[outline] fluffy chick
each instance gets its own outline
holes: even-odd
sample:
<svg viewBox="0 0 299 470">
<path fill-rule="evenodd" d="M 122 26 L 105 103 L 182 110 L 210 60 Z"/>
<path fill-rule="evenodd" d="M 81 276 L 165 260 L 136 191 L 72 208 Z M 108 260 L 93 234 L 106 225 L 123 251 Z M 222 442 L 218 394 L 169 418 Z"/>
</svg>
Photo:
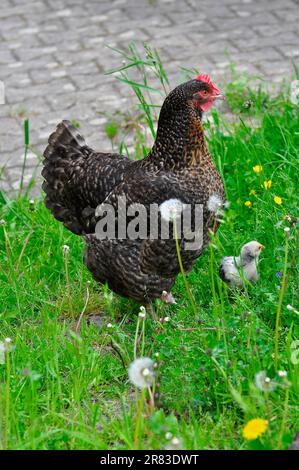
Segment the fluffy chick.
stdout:
<svg viewBox="0 0 299 470">
<path fill-rule="evenodd" d="M 232 287 L 243 288 L 247 281 L 256 282 L 259 277 L 257 270 L 258 261 L 261 252 L 265 247 L 257 241 L 251 241 L 243 246 L 241 250 L 240 256 L 236 257 L 233 256 L 225 257 L 221 260 L 220 269 L 219 273 L 222 280 L 228 284 L 228 286 Z"/>
</svg>

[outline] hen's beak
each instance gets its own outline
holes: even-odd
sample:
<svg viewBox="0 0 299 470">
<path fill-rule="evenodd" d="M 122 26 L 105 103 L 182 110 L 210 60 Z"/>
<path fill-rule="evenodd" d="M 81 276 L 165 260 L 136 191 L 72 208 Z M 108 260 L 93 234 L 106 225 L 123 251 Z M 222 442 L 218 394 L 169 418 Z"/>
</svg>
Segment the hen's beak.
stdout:
<svg viewBox="0 0 299 470">
<path fill-rule="evenodd" d="M 260 245 L 260 249 L 263 250 L 266 248 L 264 245 Z"/>
<path fill-rule="evenodd" d="M 214 99 L 226 100 L 225 99 L 225 95 L 224 95 L 220 93 L 215 95 L 214 94 Z"/>
</svg>

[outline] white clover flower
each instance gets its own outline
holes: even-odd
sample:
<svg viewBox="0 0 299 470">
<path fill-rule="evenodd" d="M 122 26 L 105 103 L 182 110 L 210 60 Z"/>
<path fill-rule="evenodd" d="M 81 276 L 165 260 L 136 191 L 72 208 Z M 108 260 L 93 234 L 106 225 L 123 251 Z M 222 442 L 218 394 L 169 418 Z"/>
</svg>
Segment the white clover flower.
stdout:
<svg viewBox="0 0 299 470">
<path fill-rule="evenodd" d="M 289 227 L 285 227 L 284 230 L 285 233 L 289 233 L 290 232 L 290 228 Z"/>
<path fill-rule="evenodd" d="M 0 220 L 0 225 L 5 226 L 6 224 L 5 220 L 3 219 Z"/>
<path fill-rule="evenodd" d="M 114 328 L 113 327 L 112 323 L 108 323 L 107 326 L 108 329 Z"/>
<path fill-rule="evenodd" d="M 182 212 L 183 212 L 185 206 L 183 202 L 178 199 L 173 198 L 165 201 L 159 206 L 159 208 L 161 215 L 162 219 L 163 219 L 168 222 L 171 222 L 175 220 L 180 217 Z"/>
<path fill-rule="evenodd" d="M 67 245 L 63 245 L 63 255 L 65 256 L 69 253 L 70 249 L 71 248 Z"/>
<path fill-rule="evenodd" d="M 159 353 L 157 352 L 155 352 L 154 356 L 155 358 L 159 358 Z"/>
<path fill-rule="evenodd" d="M 171 432 L 167 432 L 165 435 L 165 439 L 168 440 L 172 439 L 172 433 Z"/>
<path fill-rule="evenodd" d="M 261 371 L 256 374 L 255 379 L 256 386 L 262 391 L 267 392 L 273 391 L 276 387 L 276 384 L 268 377 L 266 375 L 265 371 Z"/>
<path fill-rule="evenodd" d="M 210 196 L 208 200 L 207 205 L 209 211 L 215 214 L 219 214 L 222 209 L 223 209 L 224 203 L 220 196 L 216 194 L 214 194 Z"/>
<path fill-rule="evenodd" d="M 278 372 L 278 376 L 282 378 L 287 377 L 287 371 L 279 370 Z"/>
<path fill-rule="evenodd" d="M 138 358 L 133 361 L 130 365 L 128 371 L 129 379 L 131 383 L 135 386 L 140 389 L 146 388 L 153 384 L 155 376 L 154 367 L 154 362 L 150 358 L 146 357 L 141 357 L 143 358 Z"/>
<path fill-rule="evenodd" d="M 166 316 L 165 318 L 164 316 L 164 321 L 167 322 L 169 322 L 170 321 L 170 317 Z"/>
</svg>

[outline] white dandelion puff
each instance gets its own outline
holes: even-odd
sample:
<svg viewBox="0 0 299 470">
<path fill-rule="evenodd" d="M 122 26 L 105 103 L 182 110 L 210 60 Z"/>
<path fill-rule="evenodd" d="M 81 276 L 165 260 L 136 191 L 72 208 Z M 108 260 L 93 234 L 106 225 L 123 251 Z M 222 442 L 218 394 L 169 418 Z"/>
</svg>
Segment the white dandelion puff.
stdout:
<svg viewBox="0 0 299 470">
<path fill-rule="evenodd" d="M 70 251 L 70 247 L 67 245 L 63 245 L 63 254 L 64 256 L 68 255 L 69 251 Z"/>
<path fill-rule="evenodd" d="M 265 371 L 261 371 L 257 373 L 255 377 L 255 382 L 258 389 L 265 392 L 269 392 L 273 391 L 276 387 L 276 384 L 266 375 Z"/>
<path fill-rule="evenodd" d="M 180 450 L 182 449 L 182 445 L 181 441 L 177 437 L 173 437 L 169 443 L 165 448 L 167 450 Z"/>
<path fill-rule="evenodd" d="M 4 364 L 5 362 L 5 354 L 11 352 L 14 348 L 12 344 L 12 340 L 9 338 L 5 338 L 3 342 L 0 342 L 0 364 Z"/>
<path fill-rule="evenodd" d="M 146 357 L 141 357 L 143 358 L 138 358 L 133 361 L 130 365 L 128 371 L 129 379 L 131 383 L 135 386 L 140 389 L 146 388 L 153 384 L 155 376 L 154 367 L 154 362 L 150 358 Z"/>
<path fill-rule="evenodd" d="M 146 310 L 144 306 L 141 306 L 140 309 L 138 316 L 139 318 L 144 319 L 146 316 Z"/>
<path fill-rule="evenodd" d="M 173 198 L 165 201 L 159 206 L 159 208 L 161 215 L 162 219 L 163 219 L 168 222 L 171 222 L 179 218 L 184 209 L 185 206 L 183 202 L 178 199 Z"/>
<path fill-rule="evenodd" d="M 207 205 L 209 211 L 215 214 L 219 214 L 222 209 L 223 209 L 224 203 L 220 196 L 216 194 L 214 194 L 210 196 L 208 200 Z"/>
<path fill-rule="evenodd" d="M 287 371 L 281 370 L 278 371 L 278 376 L 282 378 L 288 377 L 287 376 Z"/>
</svg>

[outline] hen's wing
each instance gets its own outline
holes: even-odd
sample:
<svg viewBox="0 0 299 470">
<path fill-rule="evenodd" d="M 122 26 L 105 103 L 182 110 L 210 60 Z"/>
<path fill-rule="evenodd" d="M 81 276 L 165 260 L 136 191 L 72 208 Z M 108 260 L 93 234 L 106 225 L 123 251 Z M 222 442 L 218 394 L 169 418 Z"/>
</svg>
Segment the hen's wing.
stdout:
<svg viewBox="0 0 299 470">
<path fill-rule="evenodd" d="M 133 163 L 125 157 L 115 154 L 97 153 L 87 146 L 84 139 L 69 121 L 62 121 L 57 127 L 56 131 L 49 137 L 48 145 L 44 153 L 44 167 L 41 173 L 45 180 L 42 187 L 46 194 L 45 203 L 56 219 L 63 222 L 66 227 L 76 234 L 92 233 L 94 231 L 95 221 L 94 215 L 95 209 L 122 180 L 126 169 Z"/>
<path fill-rule="evenodd" d="M 134 168 L 135 171 L 127 174 L 125 178 L 109 195 L 98 209 L 97 214 L 101 213 L 107 205 L 114 207 L 116 220 L 115 225 L 115 233 L 119 233 L 119 227 L 121 223 L 121 218 L 118 203 L 121 198 L 125 203 L 127 211 L 129 207 L 136 208 L 140 226 L 146 227 L 143 232 L 144 239 L 138 240 L 139 250 L 139 257 L 138 262 L 140 270 L 145 274 L 162 276 L 166 277 L 175 276 L 179 271 L 175 240 L 173 238 L 173 230 L 172 223 L 169 224 L 169 239 L 162 239 L 160 230 L 161 224 L 161 217 L 158 209 L 161 204 L 167 200 L 172 199 L 178 199 L 185 204 L 189 202 L 185 192 L 166 175 L 144 174 L 140 169 Z M 156 208 L 155 212 L 157 216 L 157 232 L 153 233 L 153 221 L 150 217 L 154 204 Z M 138 205 L 140 203 L 146 209 L 145 216 L 140 216 Z M 131 219 L 127 216 L 127 225 L 128 229 L 136 214 L 131 213 Z M 190 269 L 190 261 L 184 266 L 186 270 Z M 179 243 L 183 245 L 183 238 Z"/>
</svg>

